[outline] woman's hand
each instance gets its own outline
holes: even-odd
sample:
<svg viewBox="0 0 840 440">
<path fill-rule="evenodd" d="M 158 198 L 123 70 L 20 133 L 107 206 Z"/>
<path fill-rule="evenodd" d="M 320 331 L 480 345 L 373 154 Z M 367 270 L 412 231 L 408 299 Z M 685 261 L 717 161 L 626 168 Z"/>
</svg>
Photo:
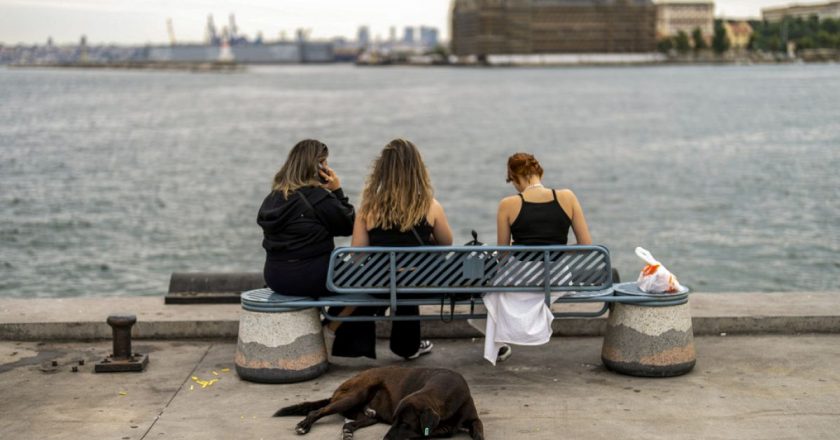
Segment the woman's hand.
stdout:
<svg viewBox="0 0 840 440">
<path fill-rule="evenodd" d="M 323 185 L 323 187 L 331 192 L 341 188 L 340 180 L 336 173 L 328 165 L 323 165 L 319 170 L 319 175 L 325 182 Z"/>
</svg>

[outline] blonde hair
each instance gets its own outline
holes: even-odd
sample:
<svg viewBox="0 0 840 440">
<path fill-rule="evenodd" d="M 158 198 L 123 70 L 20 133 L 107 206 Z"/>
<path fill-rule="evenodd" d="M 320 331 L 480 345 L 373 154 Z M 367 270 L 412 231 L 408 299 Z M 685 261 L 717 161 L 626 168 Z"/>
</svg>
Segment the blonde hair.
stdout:
<svg viewBox="0 0 840 440">
<path fill-rule="evenodd" d="M 310 139 L 306 139 L 297 143 L 289 153 L 286 161 L 279 171 L 275 175 L 272 186 L 272 191 L 281 192 L 287 199 L 290 194 L 302 187 L 321 185 L 318 172 L 320 163 L 327 159 L 329 153 L 326 145 L 319 141 Z"/>
<path fill-rule="evenodd" d="M 388 230 L 396 228 L 405 233 L 419 223 L 428 215 L 433 199 L 433 190 L 428 173 L 421 156 L 415 145 L 409 141 L 402 139 L 396 139 L 387 144 L 373 164 L 371 173 L 367 179 L 362 195 L 362 201 L 359 213 L 370 230 L 377 227 Z"/>
</svg>

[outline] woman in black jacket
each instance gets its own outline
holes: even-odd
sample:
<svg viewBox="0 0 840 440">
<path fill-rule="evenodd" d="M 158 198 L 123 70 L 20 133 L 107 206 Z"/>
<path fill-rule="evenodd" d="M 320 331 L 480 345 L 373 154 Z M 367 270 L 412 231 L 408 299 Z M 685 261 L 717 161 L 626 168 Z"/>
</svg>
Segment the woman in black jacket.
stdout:
<svg viewBox="0 0 840 440">
<path fill-rule="evenodd" d="M 326 287 L 326 281 L 330 254 L 334 247 L 334 236 L 351 236 L 355 217 L 354 208 L 342 191 L 339 176 L 327 165 L 328 149 L 326 145 L 316 140 L 302 140 L 291 150 L 285 163 L 275 176 L 271 192 L 264 200 L 258 214 L 257 222 L 262 228 L 264 233 L 263 246 L 266 252 L 264 275 L 268 288 L 286 295 L 317 297 L 331 294 Z"/>
</svg>

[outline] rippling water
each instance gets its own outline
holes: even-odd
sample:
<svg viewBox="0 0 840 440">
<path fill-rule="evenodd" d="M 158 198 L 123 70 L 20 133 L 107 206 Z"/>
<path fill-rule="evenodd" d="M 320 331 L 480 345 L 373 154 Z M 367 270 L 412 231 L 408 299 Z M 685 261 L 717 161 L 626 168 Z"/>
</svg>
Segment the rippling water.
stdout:
<svg viewBox="0 0 840 440">
<path fill-rule="evenodd" d="M 546 184 L 574 189 L 584 206 L 594 240 L 609 247 L 618 270 L 632 279 L 642 265 L 632 252 L 637 244 L 648 248 L 696 291 L 840 290 L 840 66 L 799 66 L 576 68 L 557 69 L 359 68 L 347 66 L 264 67 L 230 75 L 157 72 L 0 69 L 0 296 L 155 295 L 164 293 L 172 271 L 260 271 L 262 267 L 261 231 L 255 223 L 256 211 L 288 149 L 300 138 L 315 137 L 330 145 L 331 160 L 354 204 L 371 160 L 391 137 L 407 137 L 420 146 L 459 242 L 468 241 L 469 229 L 477 229 L 483 241 L 494 242 L 496 202 L 514 190 L 504 182 L 506 156 L 517 151 L 533 151 L 544 164 Z"/>
</svg>

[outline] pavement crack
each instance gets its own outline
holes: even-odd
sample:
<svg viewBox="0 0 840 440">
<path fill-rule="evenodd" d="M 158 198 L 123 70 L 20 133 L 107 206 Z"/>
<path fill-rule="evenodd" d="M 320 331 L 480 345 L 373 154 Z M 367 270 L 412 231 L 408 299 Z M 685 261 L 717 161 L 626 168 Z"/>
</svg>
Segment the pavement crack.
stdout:
<svg viewBox="0 0 840 440">
<path fill-rule="evenodd" d="M 160 411 L 151 424 L 139 440 L 144 440 L 162 416 L 163 414 L 180 392 L 184 389 L 185 385 L 195 373 L 198 368 L 202 363 L 214 345 L 210 343 L 202 356 L 186 376 L 182 383 Z"/>
</svg>

